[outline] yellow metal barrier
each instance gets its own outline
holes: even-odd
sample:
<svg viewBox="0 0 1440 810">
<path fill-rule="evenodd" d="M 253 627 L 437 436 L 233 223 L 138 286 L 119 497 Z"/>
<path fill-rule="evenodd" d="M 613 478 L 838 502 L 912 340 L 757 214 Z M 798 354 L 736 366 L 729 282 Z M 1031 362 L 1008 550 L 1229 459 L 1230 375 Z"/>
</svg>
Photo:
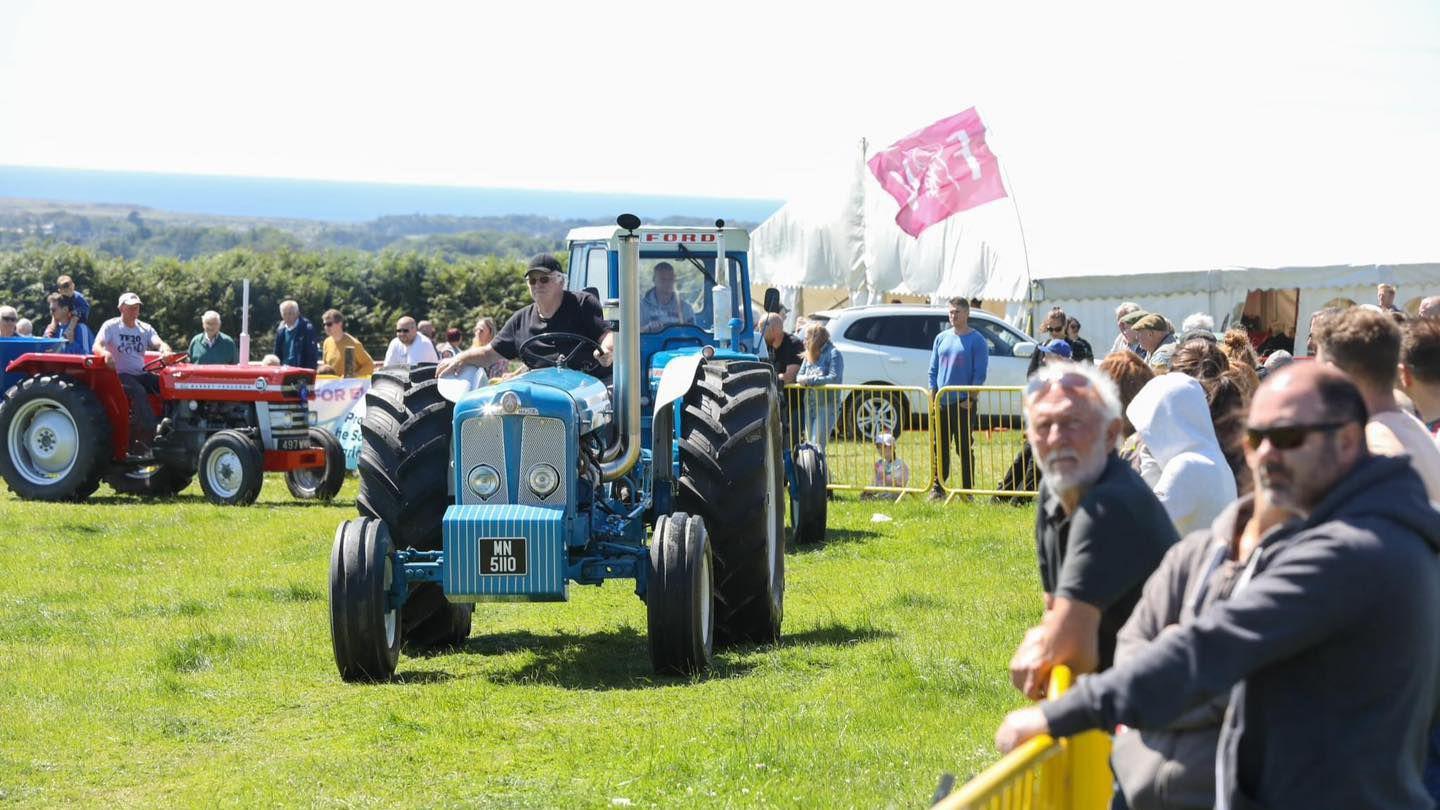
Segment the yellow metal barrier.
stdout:
<svg viewBox="0 0 1440 810">
<path fill-rule="evenodd" d="M 1059 741 L 1045 735 L 1029 740 L 934 805 L 935 810 L 1105 810 L 1111 805 L 1112 779 L 1109 767 L 1110 737 L 1103 732 L 1092 731 Z M 1060 666 L 1052 672 L 1048 696 L 1053 700 L 1070 688 L 1073 678 L 1068 667 Z"/>
<path fill-rule="evenodd" d="M 946 495 L 947 502 L 957 496 L 989 495 L 998 496 L 1033 496 L 1036 492 L 1038 479 L 1023 429 L 1022 388 L 995 386 L 946 386 L 935 392 L 931 409 L 930 433 L 933 441 L 932 454 L 936 461 L 935 478 Z"/>
<path fill-rule="evenodd" d="M 933 441 L 925 427 L 930 421 L 931 394 L 920 387 L 860 385 L 790 386 L 785 387 L 785 428 L 790 446 L 806 440 L 824 449 L 826 456 L 829 489 L 862 491 L 865 497 L 896 499 L 908 494 L 926 493 L 934 481 Z M 896 440 L 893 446 L 877 444 L 876 438 L 886 433 Z"/>
</svg>

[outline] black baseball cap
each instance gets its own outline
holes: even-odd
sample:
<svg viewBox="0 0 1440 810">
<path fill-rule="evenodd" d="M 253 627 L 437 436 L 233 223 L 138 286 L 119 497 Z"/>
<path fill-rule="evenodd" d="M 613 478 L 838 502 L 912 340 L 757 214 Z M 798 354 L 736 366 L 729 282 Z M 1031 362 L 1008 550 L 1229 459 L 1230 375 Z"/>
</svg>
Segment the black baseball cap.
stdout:
<svg viewBox="0 0 1440 810">
<path fill-rule="evenodd" d="M 562 273 L 564 272 L 557 258 L 550 254 L 538 254 L 531 258 L 525 271 L 527 275 L 531 272 L 538 270 L 553 273 Z"/>
</svg>

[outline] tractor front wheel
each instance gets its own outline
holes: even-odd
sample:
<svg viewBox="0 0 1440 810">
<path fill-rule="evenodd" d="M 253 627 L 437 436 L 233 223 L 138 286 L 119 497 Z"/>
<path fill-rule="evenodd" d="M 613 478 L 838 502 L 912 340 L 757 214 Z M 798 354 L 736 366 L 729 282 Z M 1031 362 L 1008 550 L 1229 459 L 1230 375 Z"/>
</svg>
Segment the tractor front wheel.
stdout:
<svg viewBox="0 0 1440 810">
<path fill-rule="evenodd" d="M 293 470 L 287 472 L 285 476 L 287 487 L 293 496 L 302 500 L 317 500 L 328 502 L 336 496 L 343 485 L 346 473 L 346 460 L 343 448 L 335 436 L 322 428 L 312 427 L 309 431 L 310 446 L 324 450 L 326 462 L 324 467 Z"/>
<path fill-rule="evenodd" d="M 257 499 L 263 482 L 263 454 L 259 445 L 247 434 L 234 430 L 222 430 L 211 436 L 202 447 L 199 457 L 199 476 L 202 491 L 210 502 L 219 505 L 249 505 Z"/>
<path fill-rule="evenodd" d="M 398 662 L 401 640 L 400 609 L 391 606 L 391 592 L 394 579 L 394 562 L 389 532 L 384 522 L 371 518 L 357 518 L 343 521 L 337 528 L 332 548 L 329 579 L 329 601 L 333 652 L 340 675 L 346 682 L 387 681 L 393 676 Z"/>
<path fill-rule="evenodd" d="M 112 454 L 110 426 L 95 392 L 65 376 L 29 377 L 8 390 L 0 407 L 0 433 L 5 439 L 5 452 L 0 455 L 0 474 L 14 493 L 24 499 L 59 501 L 81 501 L 96 490 Z"/>
<path fill-rule="evenodd" d="M 714 624 L 713 601 L 713 566 L 708 534 L 703 520 L 697 516 L 676 513 L 661 518 L 656 527 L 650 549 L 650 563 L 646 594 L 649 642 L 653 667 L 660 674 L 691 675 L 707 669 L 712 661 Z"/>
</svg>

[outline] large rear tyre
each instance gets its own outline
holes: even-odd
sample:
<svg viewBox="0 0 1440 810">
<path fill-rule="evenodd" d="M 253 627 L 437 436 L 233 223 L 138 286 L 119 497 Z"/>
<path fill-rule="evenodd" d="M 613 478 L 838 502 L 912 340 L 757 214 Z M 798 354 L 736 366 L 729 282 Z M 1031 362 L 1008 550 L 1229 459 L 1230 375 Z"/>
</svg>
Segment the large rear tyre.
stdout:
<svg viewBox="0 0 1440 810">
<path fill-rule="evenodd" d="M 345 480 L 346 460 L 343 448 L 336 436 L 321 428 L 311 427 L 308 432 L 311 446 L 322 449 L 327 462 L 324 467 L 288 471 L 285 476 L 287 487 L 293 496 L 302 500 L 318 500 L 328 502 L 337 495 Z"/>
<path fill-rule="evenodd" d="M 118 494 L 133 495 L 145 498 L 169 498 L 178 494 L 191 484 L 193 476 L 189 471 L 162 464 L 156 464 L 150 466 L 114 471 L 105 475 L 105 482 Z"/>
<path fill-rule="evenodd" d="M 714 625 L 712 578 L 713 564 L 709 540 L 704 521 L 696 516 L 677 513 L 659 518 L 650 548 L 650 564 L 646 595 L 649 642 L 653 668 L 660 674 L 690 675 L 706 670 L 712 661 Z"/>
<path fill-rule="evenodd" d="M 366 412 L 361 424 L 363 443 L 358 465 L 360 483 L 357 504 L 360 514 L 383 521 L 389 527 L 395 549 L 438 550 L 443 544 L 442 520 L 450 502 L 447 484 L 449 467 L 453 404 L 441 395 L 432 365 L 382 369 L 374 374 L 366 398 Z M 437 583 L 423 583 L 412 588 L 404 613 L 404 635 L 408 644 L 421 647 L 457 644 L 469 635 L 471 605 L 451 605 Z"/>
<path fill-rule="evenodd" d="M 401 639 L 400 609 L 391 607 L 389 594 L 394 576 L 394 562 L 389 534 L 383 522 L 368 517 L 343 521 L 337 528 L 332 548 L 329 595 L 332 643 L 336 664 L 342 679 L 348 682 L 387 681 L 393 676 L 398 662 Z"/>
<path fill-rule="evenodd" d="M 731 360 L 706 362 L 684 402 L 679 447 L 681 469 L 676 498 L 676 510 L 702 517 L 709 531 L 714 564 L 715 614 L 715 642 L 722 645 L 743 642 L 767 643 L 779 640 L 783 611 L 784 577 L 784 475 L 781 452 L 779 400 L 773 382 L 773 369 L 767 363 Z"/>
<path fill-rule="evenodd" d="M 198 465 L 198 474 L 202 491 L 209 501 L 217 505 L 250 505 L 257 499 L 263 484 L 263 452 L 257 442 L 246 434 L 236 430 L 222 430 L 212 435 L 201 448 Z"/>
<path fill-rule="evenodd" d="M 94 392 L 64 376 L 29 377 L 8 390 L 0 407 L 0 435 L 5 437 L 5 452 L 0 454 L 0 475 L 15 494 L 24 499 L 58 501 L 81 501 L 96 490 L 112 454 L 110 425 Z"/>
<path fill-rule="evenodd" d="M 824 455 L 814 446 L 807 443 L 800 445 L 794 452 L 793 463 L 796 479 L 796 489 L 791 498 L 791 518 L 792 532 L 796 543 L 802 545 L 820 542 L 825 537 L 828 508 L 827 473 Z"/>
</svg>

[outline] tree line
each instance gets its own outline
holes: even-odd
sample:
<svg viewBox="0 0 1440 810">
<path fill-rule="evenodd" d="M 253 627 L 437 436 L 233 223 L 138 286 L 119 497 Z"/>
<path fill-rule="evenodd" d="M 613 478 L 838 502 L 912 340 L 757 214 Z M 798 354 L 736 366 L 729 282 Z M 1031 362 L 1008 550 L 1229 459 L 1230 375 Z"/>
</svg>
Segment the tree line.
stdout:
<svg viewBox="0 0 1440 810">
<path fill-rule="evenodd" d="M 382 353 L 394 333 L 395 322 L 404 315 L 433 321 L 441 331 L 455 325 L 468 335 L 479 316 L 491 316 L 501 323 L 530 300 L 523 276 L 527 258 L 519 256 L 449 256 L 434 252 L 388 250 L 377 253 L 338 250 L 306 251 L 283 246 L 266 252 L 244 246 L 193 258 L 155 257 L 139 260 L 103 254 L 86 247 L 51 243 L 0 253 L 0 302 L 15 306 L 21 316 L 34 320 L 37 335 L 49 318 L 46 297 L 59 275 L 71 275 L 91 305 L 90 326 L 95 328 L 116 314 L 119 295 L 132 290 L 143 299 L 142 315 L 173 348 L 182 350 L 199 330 L 201 313 L 213 309 L 222 315 L 222 331 L 237 337 L 240 331 L 243 279 L 250 279 L 250 329 L 253 359 L 272 351 L 280 301 L 294 299 L 320 332 L 320 315 L 332 307 L 345 314 L 347 331 L 361 341 L 372 354 Z M 556 254 L 564 264 L 568 258 L 561 250 Z"/>
</svg>

